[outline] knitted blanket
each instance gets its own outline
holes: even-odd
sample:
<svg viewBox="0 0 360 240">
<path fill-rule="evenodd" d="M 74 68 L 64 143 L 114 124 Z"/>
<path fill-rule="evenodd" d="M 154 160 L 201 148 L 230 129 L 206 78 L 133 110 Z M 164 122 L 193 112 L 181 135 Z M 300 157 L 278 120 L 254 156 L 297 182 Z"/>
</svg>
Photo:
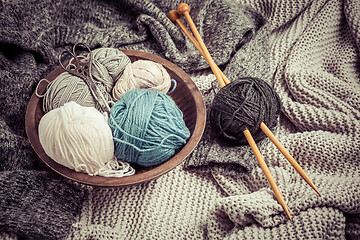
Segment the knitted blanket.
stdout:
<svg viewBox="0 0 360 240">
<path fill-rule="evenodd" d="M 218 87 L 207 63 L 177 27 L 167 19 L 167 12 L 176 8 L 180 1 L 148 0 L 72 1 L 35 1 L 1 0 L 0 5 L 0 125 L 0 238 L 9 239 L 360 239 L 360 110 L 360 2 L 353 0 L 313 0 L 293 1 L 287 0 L 187 1 L 191 8 L 191 15 L 214 59 L 230 80 L 245 76 L 262 78 L 274 88 L 282 102 L 282 112 L 274 134 L 308 174 L 322 195 L 317 195 L 291 166 L 274 145 L 266 139 L 257 144 L 290 210 L 293 220 L 289 220 L 278 203 L 263 173 L 248 146 L 228 147 L 210 138 L 208 124 L 198 146 L 183 164 L 155 180 L 139 185 L 120 188 L 105 188 L 84 186 L 61 177 L 44 166 L 30 146 L 25 131 L 25 113 L 28 101 L 38 82 L 57 66 L 59 53 L 78 42 L 86 43 L 93 49 L 100 47 L 114 47 L 146 51 L 168 59 L 189 73 L 201 92 L 208 109 Z"/>
</svg>

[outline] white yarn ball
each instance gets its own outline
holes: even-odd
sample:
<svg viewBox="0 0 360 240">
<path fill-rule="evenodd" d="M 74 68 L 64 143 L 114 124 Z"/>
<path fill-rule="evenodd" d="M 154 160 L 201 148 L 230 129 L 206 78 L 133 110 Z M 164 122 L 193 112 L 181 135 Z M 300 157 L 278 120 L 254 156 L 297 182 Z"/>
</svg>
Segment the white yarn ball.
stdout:
<svg viewBox="0 0 360 240">
<path fill-rule="evenodd" d="M 160 64 L 153 61 L 147 60 L 139 60 L 127 65 L 120 79 L 116 82 L 114 87 L 112 91 L 113 98 L 119 100 L 123 94 L 129 90 L 134 89 L 141 89 L 143 88 L 148 89 L 157 90 L 166 94 L 169 90 L 171 86 L 171 78 L 169 74 L 164 67 Z"/>
<path fill-rule="evenodd" d="M 114 168 L 119 169 L 117 161 L 114 157 L 114 146 L 112 132 L 107 122 L 107 115 L 101 113 L 93 107 L 84 107 L 72 101 L 64 104 L 63 106 L 52 110 L 44 115 L 40 120 L 38 130 L 40 142 L 46 154 L 56 162 L 73 170 L 91 175 L 95 175 L 110 176 L 114 175 Z M 123 176 L 125 172 L 123 168 L 119 173 L 120 176 Z"/>
</svg>

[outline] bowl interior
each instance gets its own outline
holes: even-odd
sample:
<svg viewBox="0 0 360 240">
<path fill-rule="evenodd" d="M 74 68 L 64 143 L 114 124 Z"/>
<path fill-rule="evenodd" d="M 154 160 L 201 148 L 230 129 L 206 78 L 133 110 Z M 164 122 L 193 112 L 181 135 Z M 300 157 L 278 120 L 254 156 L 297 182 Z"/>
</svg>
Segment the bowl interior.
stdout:
<svg viewBox="0 0 360 240">
<path fill-rule="evenodd" d="M 38 130 L 38 124 L 44 113 L 42 109 L 42 99 L 37 97 L 33 92 L 27 107 L 25 122 L 26 130 L 30 143 L 37 154 L 51 169 L 69 179 L 85 184 L 99 186 L 124 186 L 142 183 L 156 178 L 169 171 L 181 163 L 191 153 L 198 143 L 203 133 L 205 126 L 205 108 L 202 97 L 196 86 L 189 76 L 184 71 L 174 64 L 158 56 L 148 53 L 132 50 L 122 50 L 133 62 L 137 60 L 150 60 L 162 64 L 171 76 L 177 83 L 175 90 L 170 95 L 182 112 L 183 112 L 185 124 L 189 129 L 191 134 L 188 141 L 176 154 L 163 164 L 154 167 L 148 168 L 133 166 L 137 172 L 133 175 L 120 178 L 96 176 L 91 176 L 85 173 L 80 173 L 63 166 L 57 163 L 46 154 L 39 141 Z M 53 81 L 58 75 L 64 71 L 61 66 L 59 66 L 46 76 L 47 81 Z M 38 93 L 41 94 L 45 92 L 47 83 L 44 80 L 38 87 Z"/>
</svg>

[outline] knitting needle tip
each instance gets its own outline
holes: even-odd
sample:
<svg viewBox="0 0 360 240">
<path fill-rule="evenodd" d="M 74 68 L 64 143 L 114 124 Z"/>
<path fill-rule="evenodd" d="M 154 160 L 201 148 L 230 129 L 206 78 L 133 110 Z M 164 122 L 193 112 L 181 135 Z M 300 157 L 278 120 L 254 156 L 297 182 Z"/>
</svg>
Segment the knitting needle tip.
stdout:
<svg viewBox="0 0 360 240">
<path fill-rule="evenodd" d="M 292 220 L 289 209 L 288 208 L 286 204 L 284 199 L 279 191 L 279 190 L 276 185 L 276 187 L 272 189 L 273 190 L 277 199 L 279 204 L 281 205 L 289 219 Z"/>
<path fill-rule="evenodd" d="M 282 205 L 283 208 L 285 212 L 290 220 L 291 222 L 292 219 L 289 211 L 286 205 Z"/>
<path fill-rule="evenodd" d="M 317 192 L 319 196 L 321 196 L 320 191 L 319 193 L 318 189 L 314 186 L 311 187 Z"/>
</svg>

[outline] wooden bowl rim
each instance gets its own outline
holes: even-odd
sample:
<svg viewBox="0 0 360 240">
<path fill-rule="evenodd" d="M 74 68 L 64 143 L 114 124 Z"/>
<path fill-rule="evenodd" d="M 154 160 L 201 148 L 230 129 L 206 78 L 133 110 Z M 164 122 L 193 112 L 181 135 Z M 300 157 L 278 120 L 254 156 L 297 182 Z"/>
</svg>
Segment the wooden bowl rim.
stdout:
<svg viewBox="0 0 360 240">
<path fill-rule="evenodd" d="M 38 97 L 33 92 L 28 104 L 25 117 L 25 127 L 29 142 L 36 153 L 45 164 L 54 171 L 63 176 L 74 181 L 88 185 L 107 187 L 120 187 L 140 184 L 157 178 L 173 169 L 185 160 L 194 149 L 200 140 L 205 128 L 206 118 L 206 111 L 202 96 L 197 87 L 185 71 L 171 62 L 159 56 L 153 54 L 135 50 L 129 50 L 119 49 L 129 56 L 149 60 L 160 63 L 166 68 L 170 70 L 184 81 L 194 99 L 196 107 L 196 121 L 194 129 L 187 143 L 178 153 L 162 164 L 147 171 L 146 170 L 136 174 L 119 178 L 114 177 L 92 176 L 85 173 L 77 172 L 57 163 L 46 154 L 39 141 L 38 130 L 36 127 L 36 110 L 40 101 Z M 59 66 L 51 72 L 45 77 L 51 79 L 55 78 L 58 74 L 54 74 L 59 71 Z"/>
</svg>

